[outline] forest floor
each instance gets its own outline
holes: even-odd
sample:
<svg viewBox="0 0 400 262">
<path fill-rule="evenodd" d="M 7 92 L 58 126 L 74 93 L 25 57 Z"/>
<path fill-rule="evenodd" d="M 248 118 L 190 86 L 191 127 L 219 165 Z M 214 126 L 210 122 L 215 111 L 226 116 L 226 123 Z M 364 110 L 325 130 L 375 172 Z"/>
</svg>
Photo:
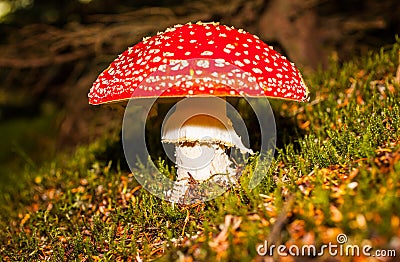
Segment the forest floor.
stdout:
<svg viewBox="0 0 400 262">
<path fill-rule="evenodd" d="M 28 166 L 16 176 L 15 185 L 1 190 L 0 197 L 0 261 L 36 261 L 40 260 L 59 261 L 145 261 L 158 259 L 168 261 L 269 261 L 274 258 L 283 261 L 299 261 L 295 255 L 306 247 L 311 252 L 314 245 L 318 253 L 309 255 L 311 261 L 366 261 L 390 261 L 400 257 L 400 78 L 400 39 L 397 43 L 378 52 L 340 65 L 332 60 L 329 69 L 304 77 L 311 88 L 311 102 L 302 104 L 284 101 L 270 101 L 278 120 L 294 124 L 290 128 L 297 137 L 287 137 L 280 144 L 266 178 L 253 190 L 248 190 L 246 186 L 252 171 L 250 164 L 242 175 L 239 186 L 210 201 L 189 206 L 173 205 L 150 194 L 137 183 L 133 174 L 120 168 L 111 149 L 120 142 L 117 138 L 109 137 L 77 149 L 73 156 L 61 156 L 40 167 Z M 277 247 L 285 244 L 286 250 Z"/>
</svg>

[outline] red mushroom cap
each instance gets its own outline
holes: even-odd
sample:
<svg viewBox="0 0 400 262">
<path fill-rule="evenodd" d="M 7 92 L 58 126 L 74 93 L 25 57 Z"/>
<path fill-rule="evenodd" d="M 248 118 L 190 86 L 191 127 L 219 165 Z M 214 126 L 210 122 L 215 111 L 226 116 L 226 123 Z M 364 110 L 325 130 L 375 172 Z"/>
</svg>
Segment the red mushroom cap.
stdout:
<svg viewBox="0 0 400 262">
<path fill-rule="evenodd" d="M 155 36 L 146 39 L 122 53 L 119 57 L 115 59 L 107 69 L 101 73 L 94 83 L 88 96 L 90 104 L 100 104 L 130 99 L 135 91 L 135 97 L 152 97 L 156 96 L 169 97 L 200 95 L 232 96 L 236 95 L 272 97 L 300 101 L 308 101 L 308 91 L 300 73 L 295 65 L 263 42 L 256 36 L 242 30 L 215 23 L 200 23 L 194 24 L 177 25 Z M 181 74 L 187 73 L 189 75 L 199 71 L 198 69 L 206 68 L 210 72 L 224 72 L 223 68 L 229 65 L 249 74 L 251 82 L 255 81 L 258 88 L 242 88 L 238 93 L 225 83 L 206 84 L 200 80 L 187 86 L 184 81 L 179 81 L 171 88 L 161 94 L 151 88 L 144 88 L 141 84 L 144 80 L 164 66 L 169 66 L 178 65 L 177 71 Z M 194 60 L 198 60 L 196 64 L 184 62 Z M 225 76 L 229 79 L 229 73 Z"/>
</svg>

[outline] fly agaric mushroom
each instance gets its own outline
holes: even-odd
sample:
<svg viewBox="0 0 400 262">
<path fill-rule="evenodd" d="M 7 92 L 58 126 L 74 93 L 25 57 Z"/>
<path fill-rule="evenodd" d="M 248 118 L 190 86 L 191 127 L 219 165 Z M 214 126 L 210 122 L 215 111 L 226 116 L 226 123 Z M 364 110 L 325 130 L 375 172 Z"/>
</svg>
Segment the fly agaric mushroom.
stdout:
<svg viewBox="0 0 400 262">
<path fill-rule="evenodd" d="M 243 97 L 267 97 L 301 101 L 308 101 L 308 91 L 299 71 L 293 64 L 257 37 L 243 30 L 214 23 L 199 23 L 194 24 L 176 25 L 155 36 L 146 38 L 141 42 L 131 47 L 114 60 L 106 70 L 102 72 L 94 83 L 89 94 L 89 103 L 94 105 L 119 102 L 131 99 L 134 93 L 135 98 L 158 97 L 200 97 L 193 102 L 178 104 L 175 111 L 165 123 L 162 136 L 162 143 L 172 143 L 176 145 L 177 180 L 181 181 L 186 178 L 193 178 L 198 181 L 203 181 L 216 174 L 226 174 L 234 177 L 234 165 L 225 152 L 226 148 L 235 147 L 246 153 L 251 153 L 251 150 L 244 146 L 239 135 L 237 135 L 226 113 L 225 101 L 217 98 L 230 96 Z M 188 75 L 187 79 L 181 78 L 165 84 L 153 74 L 158 71 L 174 74 Z M 235 82 L 229 81 L 236 76 L 234 71 L 224 72 L 224 69 L 235 67 L 242 77 L 247 77 L 246 81 L 253 83 L 252 86 L 235 86 Z M 207 162 L 197 160 L 202 152 L 211 152 L 212 159 Z M 145 82 L 151 82 L 157 80 L 160 85 L 154 88 L 146 86 Z M 214 74 L 218 75 L 219 81 L 213 81 L 210 77 Z M 198 79 L 189 78 L 199 74 Z M 205 103 L 208 110 L 201 112 L 204 108 Z M 205 76 L 203 71 L 212 72 Z M 194 63 L 186 62 L 193 59 Z M 167 65 L 170 71 L 166 72 Z"/>
</svg>

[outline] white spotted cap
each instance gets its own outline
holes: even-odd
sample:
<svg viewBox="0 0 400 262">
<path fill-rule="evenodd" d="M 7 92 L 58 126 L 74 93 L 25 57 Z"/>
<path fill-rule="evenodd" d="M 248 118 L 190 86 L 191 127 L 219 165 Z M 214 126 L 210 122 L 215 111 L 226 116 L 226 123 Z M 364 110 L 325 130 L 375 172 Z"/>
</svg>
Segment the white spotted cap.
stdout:
<svg viewBox="0 0 400 262">
<path fill-rule="evenodd" d="M 143 39 L 143 41 L 125 51 L 111 63 L 109 67 L 101 73 L 94 83 L 88 95 L 90 104 L 99 104 L 129 100 L 134 92 L 136 97 L 173 97 L 201 95 L 236 96 L 269 97 L 286 99 L 298 101 L 308 101 L 308 90 L 298 69 L 288 60 L 259 39 L 258 37 L 244 31 L 216 23 L 202 23 L 193 24 L 177 25 L 155 36 Z M 241 88 L 240 92 L 235 92 L 235 86 L 230 86 L 224 82 L 215 84 L 208 83 L 204 85 L 204 81 L 191 82 L 179 81 L 161 94 L 152 88 L 143 88 L 146 79 L 167 66 L 174 68 L 174 63 L 177 71 L 181 74 L 193 75 L 202 68 L 207 68 L 208 72 L 223 72 L 225 66 L 232 68 L 233 66 L 250 77 L 249 82 L 257 82 L 257 88 Z M 186 61 L 196 59 L 195 68 L 192 63 Z M 222 73 L 222 77 L 229 78 L 229 74 Z M 230 79 L 225 79 L 227 83 Z"/>
</svg>

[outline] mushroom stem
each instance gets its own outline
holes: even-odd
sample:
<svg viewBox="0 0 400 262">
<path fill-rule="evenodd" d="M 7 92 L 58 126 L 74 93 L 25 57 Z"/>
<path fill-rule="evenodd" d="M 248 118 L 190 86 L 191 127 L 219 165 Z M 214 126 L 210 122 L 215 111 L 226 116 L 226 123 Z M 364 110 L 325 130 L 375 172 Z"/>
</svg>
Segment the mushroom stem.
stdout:
<svg viewBox="0 0 400 262">
<path fill-rule="evenodd" d="M 227 153 L 227 150 L 232 147 L 236 147 L 243 153 L 252 153 L 252 151 L 244 146 L 239 135 L 235 132 L 231 120 L 227 117 L 226 100 L 216 97 L 190 97 L 177 103 L 175 110 L 166 121 L 163 127 L 162 142 L 175 144 L 175 151 L 177 170 L 177 182 L 180 184 L 186 184 L 194 179 L 196 183 L 207 180 L 215 176 L 219 175 L 222 180 L 228 182 L 236 179 L 236 168 L 234 164 Z"/>
</svg>

